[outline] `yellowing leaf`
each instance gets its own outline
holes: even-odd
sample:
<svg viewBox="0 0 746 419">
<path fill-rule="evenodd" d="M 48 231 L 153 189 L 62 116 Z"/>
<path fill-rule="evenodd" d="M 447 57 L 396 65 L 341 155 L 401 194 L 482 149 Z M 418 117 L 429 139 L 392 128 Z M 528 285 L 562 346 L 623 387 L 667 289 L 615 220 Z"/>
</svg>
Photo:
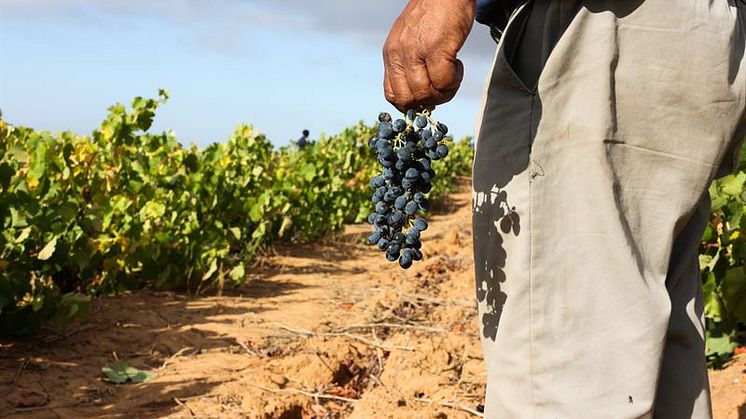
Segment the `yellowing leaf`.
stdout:
<svg viewBox="0 0 746 419">
<path fill-rule="evenodd" d="M 203 276 L 202 279 L 203 281 L 209 279 L 217 270 L 217 261 L 213 259 L 208 270 Z"/>
<path fill-rule="evenodd" d="M 31 227 L 27 227 L 21 231 L 21 233 L 16 239 L 16 243 L 23 243 L 29 236 L 31 231 Z"/>
<path fill-rule="evenodd" d="M 37 257 L 40 260 L 48 260 L 53 254 L 56 248 L 57 241 L 57 237 L 55 237 L 50 241 L 49 241 L 39 253 Z"/>
<path fill-rule="evenodd" d="M 236 282 L 241 282 L 245 276 L 245 272 L 243 263 L 240 263 L 231 270 L 229 274 L 230 278 Z"/>
<path fill-rule="evenodd" d="M 241 232 L 240 228 L 236 227 L 233 227 L 229 229 L 230 231 L 237 240 L 240 240 L 241 238 Z"/>
</svg>

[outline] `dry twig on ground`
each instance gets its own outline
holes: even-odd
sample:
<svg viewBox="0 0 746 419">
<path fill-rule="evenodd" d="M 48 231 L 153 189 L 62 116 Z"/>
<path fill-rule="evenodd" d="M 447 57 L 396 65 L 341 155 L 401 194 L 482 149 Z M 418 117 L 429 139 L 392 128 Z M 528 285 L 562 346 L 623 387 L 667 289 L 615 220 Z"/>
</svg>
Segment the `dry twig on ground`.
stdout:
<svg viewBox="0 0 746 419">
<path fill-rule="evenodd" d="M 24 360 L 19 367 L 16 372 L 13 379 L 10 384 L 5 394 L 5 396 L 7 396 L 13 391 L 22 372 L 25 369 L 29 362 L 26 358 Z"/>
<path fill-rule="evenodd" d="M 360 342 L 370 346 L 387 350 L 397 350 L 414 351 L 414 348 L 407 346 L 403 346 L 379 344 L 376 343 L 358 335 L 345 332 L 316 333 L 310 331 L 295 329 L 282 324 L 277 324 L 278 327 L 289 332 L 308 337 L 318 336 L 319 337 L 346 337 Z"/>
<path fill-rule="evenodd" d="M 335 331 L 336 332 L 346 332 L 357 329 L 380 328 L 402 329 L 417 330 L 434 333 L 445 334 L 448 332 L 444 329 L 435 327 L 408 324 L 404 324 L 385 322 L 381 323 L 370 323 L 349 325 Z"/>
<path fill-rule="evenodd" d="M 277 393 L 290 393 L 299 394 L 316 399 L 328 399 L 354 403 L 358 401 L 358 399 L 355 399 L 332 395 L 320 393 L 311 392 L 306 390 L 291 388 L 272 389 L 267 387 L 256 384 L 250 384 L 253 386 L 268 392 Z"/>
<path fill-rule="evenodd" d="M 95 326 L 89 323 L 81 326 L 73 330 L 63 334 L 58 334 L 46 337 L 43 341 L 48 344 L 61 340 L 66 339 L 71 336 L 77 333 L 93 328 Z"/>
<path fill-rule="evenodd" d="M 178 398 L 174 397 L 173 399 L 176 404 L 183 408 L 187 410 L 192 418 L 197 417 L 193 410 Z"/>
</svg>

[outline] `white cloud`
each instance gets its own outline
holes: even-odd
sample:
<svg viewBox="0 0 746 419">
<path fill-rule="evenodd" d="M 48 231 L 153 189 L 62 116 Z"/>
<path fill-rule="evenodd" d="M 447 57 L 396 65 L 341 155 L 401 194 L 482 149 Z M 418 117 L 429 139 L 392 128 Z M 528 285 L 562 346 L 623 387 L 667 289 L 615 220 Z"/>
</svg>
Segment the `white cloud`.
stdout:
<svg viewBox="0 0 746 419">
<path fill-rule="evenodd" d="M 348 42 L 354 42 L 378 55 L 391 25 L 403 8 L 406 2 L 402 0 L 351 1 L 347 0 L 215 0 L 207 1 L 185 0 L 0 0 L 0 12 L 4 17 L 30 19 L 70 19 L 83 20 L 89 23 L 101 23 L 102 17 L 121 17 L 136 16 L 163 19 L 192 31 L 195 44 L 200 47 L 227 54 L 242 50 L 240 31 L 246 25 L 257 25 L 283 31 L 313 32 L 341 38 Z M 464 93 L 470 96 L 481 94 L 482 75 L 493 56 L 495 46 L 486 29 L 477 24 L 462 53 L 467 69 L 476 68 L 463 87 Z"/>
</svg>

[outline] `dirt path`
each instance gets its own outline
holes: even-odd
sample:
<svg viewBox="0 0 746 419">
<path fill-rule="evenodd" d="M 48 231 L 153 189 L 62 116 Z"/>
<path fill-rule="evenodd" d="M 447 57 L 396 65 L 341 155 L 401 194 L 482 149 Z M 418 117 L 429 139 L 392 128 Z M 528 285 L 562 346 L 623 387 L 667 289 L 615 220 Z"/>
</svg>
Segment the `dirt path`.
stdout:
<svg viewBox="0 0 746 419">
<path fill-rule="evenodd" d="M 77 418 L 81 417 L 318 418 L 445 418 L 476 417 L 483 401 L 485 377 L 476 327 L 472 289 L 469 193 L 454 194 L 433 221 L 425 237 L 427 259 L 406 272 L 384 261 L 382 255 L 359 244 L 368 226 L 349 226 L 342 236 L 326 242 L 280 249 L 253 272 L 250 282 L 224 297 L 193 298 L 177 293 L 142 292 L 96 300 L 91 321 L 67 329 L 67 338 L 48 332 L 27 341 L 0 342 L 0 417 Z M 739 356 L 727 369 L 711 373 L 716 419 L 746 418 L 746 355 Z M 157 374 L 156 380 L 139 384 L 112 385 L 102 380 L 101 367 L 117 359 Z"/>
</svg>

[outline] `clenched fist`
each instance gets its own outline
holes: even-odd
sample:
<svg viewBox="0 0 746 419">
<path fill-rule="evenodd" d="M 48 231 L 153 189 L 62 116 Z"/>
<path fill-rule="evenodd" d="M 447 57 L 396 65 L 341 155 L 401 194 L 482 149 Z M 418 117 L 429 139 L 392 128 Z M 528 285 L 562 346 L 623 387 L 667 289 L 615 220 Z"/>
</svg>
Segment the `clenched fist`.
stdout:
<svg viewBox="0 0 746 419">
<path fill-rule="evenodd" d="M 475 0 L 411 0 L 392 27 L 383 49 L 385 71 L 384 78 L 384 88 L 386 99 L 401 111 L 412 108 L 423 108 L 438 105 L 451 100 L 460 86 L 463 75 L 463 63 L 456 57 L 472 28 L 476 9 Z"/>
</svg>

